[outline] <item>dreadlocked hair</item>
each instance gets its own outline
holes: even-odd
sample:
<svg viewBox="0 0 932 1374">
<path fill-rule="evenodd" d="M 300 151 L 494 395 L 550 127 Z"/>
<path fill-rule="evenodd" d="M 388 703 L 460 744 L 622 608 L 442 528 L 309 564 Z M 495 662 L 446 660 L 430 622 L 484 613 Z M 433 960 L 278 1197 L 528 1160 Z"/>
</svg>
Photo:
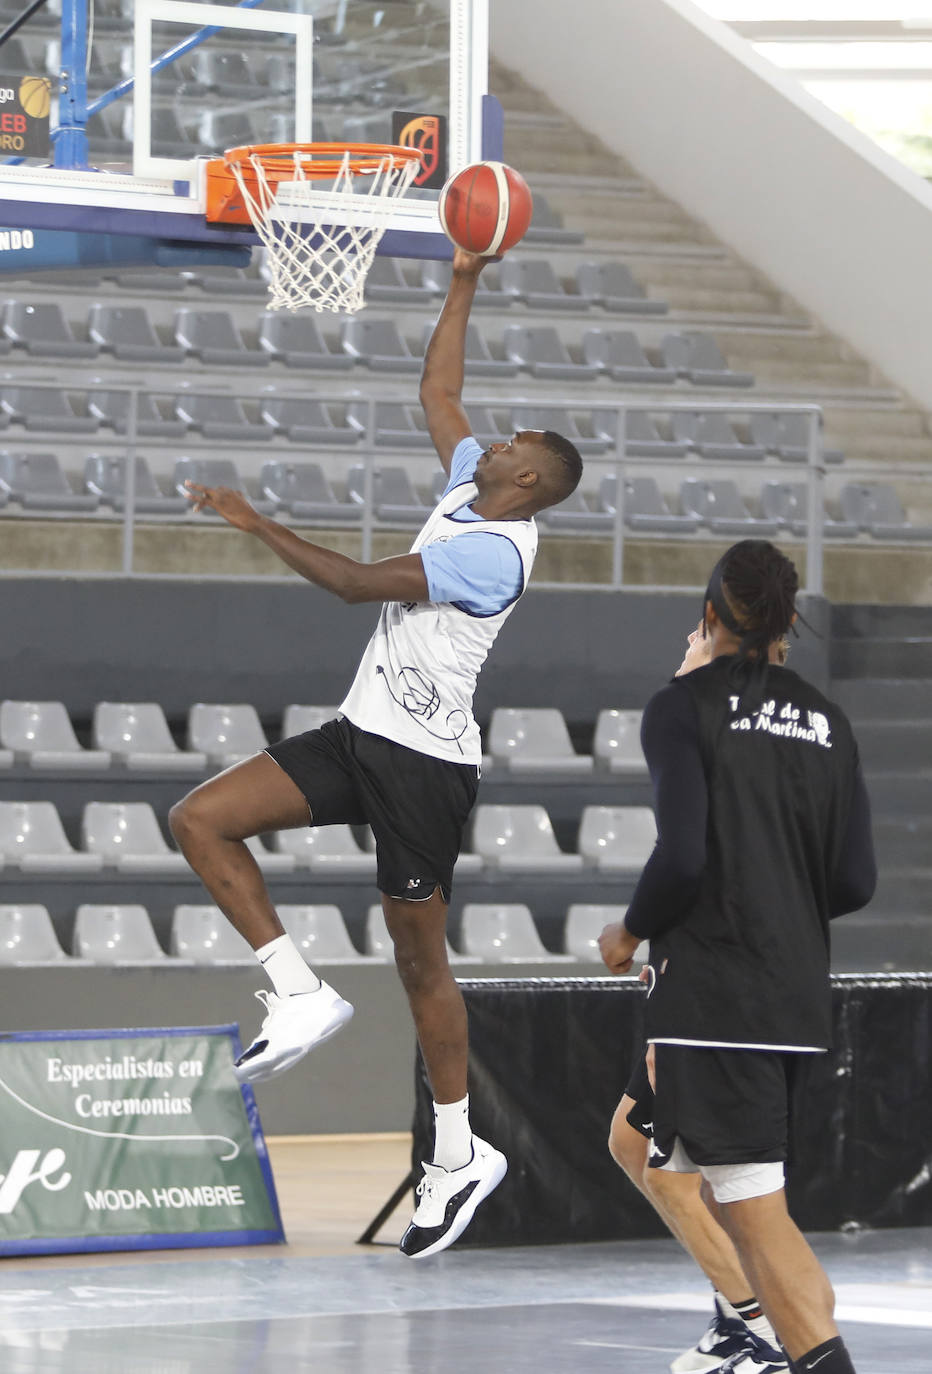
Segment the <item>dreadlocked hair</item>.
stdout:
<svg viewBox="0 0 932 1374">
<path fill-rule="evenodd" d="M 771 543 L 763 540 L 744 540 L 732 546 L 719 561 L 712 573 L 706 596 L 725 626 L 739 639 L 739 645 L 732 669 L 733 675 L 761 687 L 766 676 L 770 647 L 776 642 L 785 641 L 797 615 L 795 600 L 800 585 L 794 563 Z"/>
</svg>

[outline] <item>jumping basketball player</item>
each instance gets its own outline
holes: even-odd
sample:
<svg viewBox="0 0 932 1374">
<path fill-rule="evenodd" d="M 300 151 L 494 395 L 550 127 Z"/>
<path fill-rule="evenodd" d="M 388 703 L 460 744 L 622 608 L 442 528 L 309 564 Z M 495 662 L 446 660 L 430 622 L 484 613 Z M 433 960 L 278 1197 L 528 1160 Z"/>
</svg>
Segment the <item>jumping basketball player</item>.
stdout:
<svg viewBox="0 0 932 1374">
<path fill-rule="evenodd" d="M 347 602 L 383 602 L 381 615 L 337 720 L 276 745 L 196 788 L 171 810 L 171 832 L 215 901 L 254 949 L 274 988 L 257 993 L 268 1010 L 259 1033 L 237 1063 L 240 1079 L 255 1083 L 283 1071 L 346 1024 L 354 1009 L 308 968 L 280 921 L 245 839 L 270 830 L 337 823 L 370 824 L 377 846 L 377 879 L 387 924 L 435 1099 L 435 1150 L 425 1166 L 415 1215 L 400 1244 L 405 1254 L 419 1259 L 444 1249 L 462 1233 L 480 1202 L 498 1185 L 507 1168 L 505 1156 L 471 1134 L 468 1114 L 466 1009 L 447 962 L 445 932 L 454 866 L 478 786 L 482 744 L 471 708 L 477 675 L 498 633 L 526 586 L 538 547 L 534 514 L 565 499 L 577 486 L 583 466 L 574 445 L 553 432 L 522 431 L 483 450 L 473 437 L 462 403 L 466 327 L 483 259 L 457 249 L 447 298 L 426 353 L 420 394 L 432 438 L 450 482 L 409 553 L 367 565 L 304 540 L 285 526 L 258 514 L 239 492 L 188 484 L 195 509 L 211 507 L 231 524 L 260 538 L 288 567 Z"/>
<path fill-rule="evenodd" d="M 853 1366 L 833 1320 L 834 1298 L 829 1281 L 786 1210 L 784 1183 L 788 1116 L 808 1054 L 824 1053 L 831 1043 L 828 921 L 869 902 L 876 880 L 868 803 L 851 727 L 841 710 L 778 661 L 782 641 L 795 617 L 796 572 L 789 560 L 765 541 L 744 541 L 727 552 L 712 573 L 705 600 L 705 625 L 711 640 L 711 663 L 675 680 L 654 697 L 643 715 L 642 740 L 654 787 L 659 838 L 622 923 L 607 927 L 599 941 L 605 962 L 614 972 L 627 973 L 640 940 L 650 937 L 654 984 L 647 1003 L 648 1067 L 655 1077 L 650 1167 L 702 1175 L 704 1196 L 733 1242 L 741 1265 L 798 1374 L 853 1374 Z M 718 1367 L 730 1374 L 775 1374 L 786 1366 L 781 1353 L 738 1351 Z"/>
</svg>

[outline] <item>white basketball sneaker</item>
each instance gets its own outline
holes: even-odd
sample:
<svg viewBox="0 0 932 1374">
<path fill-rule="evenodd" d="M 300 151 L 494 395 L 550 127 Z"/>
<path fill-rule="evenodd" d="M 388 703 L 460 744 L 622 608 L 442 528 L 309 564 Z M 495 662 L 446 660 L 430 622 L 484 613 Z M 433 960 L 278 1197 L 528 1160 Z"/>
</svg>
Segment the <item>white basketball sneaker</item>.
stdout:
<svg viewBox="0 0 932 1374">
<path fill-rule="evenodd" d="M 353 1016 L 355 1009 L 323 981 L 316 991 L 282 997 L 264 988 L 254 995 L 266 1005 L 267 1012 L 258 1034 L 236 1062 L 235 1073 L 240 1082 L 253 1084 L 269 1079 L 289 1069 L 310 1051 L 337 1033 Z"/>
<path fill-rule="evenodd" d="M 413 1259 L 426 1258 L 450 1246 L 465 1230 L 480 1203 L 497 1187 L 507 1172 L 506 1157 L 486 1142 L 472 1136 L 473 1156 L 468 1164 L 454 1171 L 431 1163 L 423 1163 L 424 1175 L 417 1188 L 418 1204 L 413 1217 L 398 1246 L 404 1254 Z"/>
</svg>

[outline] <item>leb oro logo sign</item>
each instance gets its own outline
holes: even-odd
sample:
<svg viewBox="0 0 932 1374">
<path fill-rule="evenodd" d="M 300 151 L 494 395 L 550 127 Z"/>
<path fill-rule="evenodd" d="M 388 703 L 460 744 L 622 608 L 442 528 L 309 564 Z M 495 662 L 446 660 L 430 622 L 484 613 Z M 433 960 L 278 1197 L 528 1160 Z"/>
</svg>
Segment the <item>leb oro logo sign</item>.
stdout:
<svg viewBox="0 0 932 1374">
<path fill-rule="evenodd" d="M 49 149 L 49 120 L 51 100 L 51 82 L 49 78 L 31 75 L 23 76 L 0 72 L 0 155 L 47 156 Z"/>
<path fill-rule="evenodd" d="M 159 1031 L 50 1033 L 0 1036 L 0 1256 L 101 1249 L 257 1243 L 284 1239 L 265 1145 L 251 1093 L 238 1087 L 232 1064 L 239 1047 L 234 1027 Z"/>
</svg>

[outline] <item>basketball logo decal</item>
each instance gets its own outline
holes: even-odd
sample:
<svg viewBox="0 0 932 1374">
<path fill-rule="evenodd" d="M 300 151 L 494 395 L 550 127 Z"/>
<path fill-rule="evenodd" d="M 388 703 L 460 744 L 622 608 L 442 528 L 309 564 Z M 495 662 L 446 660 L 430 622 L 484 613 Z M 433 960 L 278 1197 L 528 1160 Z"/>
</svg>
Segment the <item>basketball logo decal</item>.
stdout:
<svg viewBox="0 0 932 1374">
<path fill-rule="evenodd" d="M 417 148 L 421 153 L 422 157 L 421 169 L 413 184 L 420 185 L 426 181 L 437 171 L 440 160 L 439 121 L 437 117 L 432 115 L 423 115 L 410 120 L 401 131 L 398 141 L 401 146 Z"/>
<path fill-rule="evenodd" d="M 51 96 L 51 81 L 47 77 L 27 76 L 21 79 L 19 87 L 19 96 L 20 104 L 25 114 L 32 118 L 42 119 L 47 118 L 50 112 Z"/>
</svg>

